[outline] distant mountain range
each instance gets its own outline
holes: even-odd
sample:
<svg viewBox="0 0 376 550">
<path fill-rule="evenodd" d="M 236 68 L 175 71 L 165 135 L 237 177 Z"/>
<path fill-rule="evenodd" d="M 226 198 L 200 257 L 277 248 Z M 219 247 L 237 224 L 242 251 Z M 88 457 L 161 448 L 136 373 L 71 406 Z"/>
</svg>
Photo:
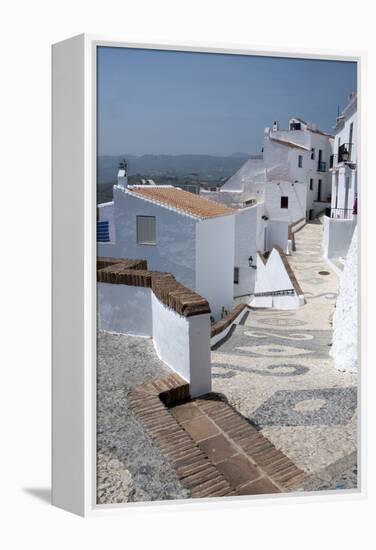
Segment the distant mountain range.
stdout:
<svg viewBox="0 0 376 550">
<path fill-rule="evenodd" d="M 116 181 L 117 174 L 119 163 L 124 157 L 128 162 L 128 172 L 130 176 L 151 177 L 181 177 L 211 181 L 217 181 L 230 176 L 235 173 L 249 156 L 249 154 L 240 152 L 227 156 L 196 155 L 192 154 L 180 155 L 156 155 L 148 154 L 140 156 L 125 155 L 119 156 L 99 156 L 97 165 L 98 183 L 103 184 Z"/>
</svg>

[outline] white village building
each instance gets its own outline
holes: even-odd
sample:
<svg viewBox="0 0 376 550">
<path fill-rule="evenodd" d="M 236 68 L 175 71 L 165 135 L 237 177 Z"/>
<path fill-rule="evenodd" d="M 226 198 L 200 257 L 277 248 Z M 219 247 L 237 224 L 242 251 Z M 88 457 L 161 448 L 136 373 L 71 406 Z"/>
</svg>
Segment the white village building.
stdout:
<svg viewBox="0 0 376 550">
<path fill-rule="evenodd" d="M 349 103 L 336 121 L 335 132 L 334 149 L 330 163 L 330 168 L 332 179 L 331 205 L 324 218 L 324 239 L 323 243 L 324 255 L 336 269 L 343 270 L 343 262 L 348 252 L 357 219 L 357 98 L 356 94 L 352 94 L 349 99 Z"/>
<path fill-rule="evenodd" d="M 98 257 L 124 258 L 135 259 L 140 258 L 146 260 L 149 270 L 168 272 L 174 275 L 179 282 L 208 300 L 214 319 L 221 318 L 224 312 L 232 310 L 234 293 L 234 280 L 235 213 L 234 209 L 171 186 L 151 185 L 127 186 L 126 178 L 119 173 L 118 185 L 114 186 L 114 201 L 98 206 L 98 223 L 108 224 L 108 238 L 102 239 L 108 242 L 98 242 Z"/>
<path fill-rule="evenodd" d="M 270 250 L 276 244 L 288 253 L 288 226 L 304 219 L 313 219 L 328 207 L 331 201 L 331 177 L 329 166 L 334 140 L 333 136 L 321 131 L 313 124 L 296 117 L 289 119 L 288 130 L 281 130 L 278 122 L 274 122 L 271 128 L 266 128 L 264 132 L 263 154 L 251 156 L 237 172 L 216 192 L 202 191 L 210 198 L 236 208 L 255 203 L 262 205 L 262 215 L 268 222 L 263 229 L 264 233 L 264 250 Z"/>
</svg>

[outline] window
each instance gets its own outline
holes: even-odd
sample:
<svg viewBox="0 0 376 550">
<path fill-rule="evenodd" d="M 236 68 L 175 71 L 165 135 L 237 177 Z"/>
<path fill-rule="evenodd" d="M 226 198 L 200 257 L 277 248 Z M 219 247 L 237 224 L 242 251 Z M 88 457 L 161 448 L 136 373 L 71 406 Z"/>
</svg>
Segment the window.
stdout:
<svg viewBox="0 0 376 550">
<path fill-rule="evenodd" d="M 302 155 L 299 155 L 298 158 L 298 167 L 301 168 L 302 168 L 303 164 L 303 159 Z"/>
<path fill-rule="evenodd" d="M 313 190 L 313 185 L 314 181 L 312 178 L 310 179 L 309 190 Z"/>
<path fill-rule="evenodd" d="M 315 158 L 315 149 L 313 148 L 311 148 L 311 159 L 314 160 Z"/>
<path fill-rule="evenodd" d="M 239 267 L 235 267 L 234 270 L 234 284 L 239 284 Z"/>
<path fill-rule="evenodd" d="M 156 244 L 156 220 L 155 216 L 137 216 L 137 244 L 143 244 L 152 245 Z"/>
<path fill-rule="evenodd" d="M 281 199 L 281 209 L 287 209 L 288 207 L 288 197 L 286 196 L 282 196 Z"/>
</svg>

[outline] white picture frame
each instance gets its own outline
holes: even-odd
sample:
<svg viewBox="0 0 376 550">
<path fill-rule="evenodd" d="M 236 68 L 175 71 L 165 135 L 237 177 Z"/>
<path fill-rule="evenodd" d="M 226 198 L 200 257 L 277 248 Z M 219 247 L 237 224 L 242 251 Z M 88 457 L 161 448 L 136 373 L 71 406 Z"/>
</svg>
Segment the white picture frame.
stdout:
<svg viewBox="0 0 376 550">
<path fill-rule="evenodd" d="M 125 509 L 131 505 L 96 505 L 96 241 L 95 232 L 96 210 L 96 47 L 101 46 L 142 48 L 268 56 L 352 61 L 358 64 L 360 128 L 361 144 L 363 136 L 362 90 L 364 56 L 334 52 L 300 52 L 292 50 L 276 51 L 271 49 L 235 48 L 223 45 L 171 44 L 135 44 L 83 34 L 52 45 L 52 138 L 53 288 L 52 421 L 52 501 L 54 505 L 82 516 L 112 512 L 116 509 Z M 365 485 L 364 416 L 364 393 L 365 375 L 361 373 L 359 385 L 359 454 L 361 458 L 359 490 L 350 495 L 345 491 L 340 494 L 321 493 L 320 496 L 307 494 L 268 496 L 278 501 L 301 499 L 332 499 L 355 498 L 365 494 Z M 234 503 L 258 505 L 259 499 L 250 497 L 235 497 Z M 362 171 L 360 171 L 360 203 L 365 204 L 365 189 Z M 363 272 L 359 273 L 359 289 L 364 290 Z M 360 167 L 364 165 L 364 150 L 360 147 Z M 364 320 L 364 310 L 360 310 L 360 329 Z M 204 506 L 206 501 L 195 502 L 194 506 Z M 176 506 L 179 502 L 173 501 L 163 505 Z M 360 220 L 360 235 L 364 224 Z M 150 506 L 149 502 L 136 506 Z M 190 500 L 185 505 L 194 505 Z"/>
</svg>

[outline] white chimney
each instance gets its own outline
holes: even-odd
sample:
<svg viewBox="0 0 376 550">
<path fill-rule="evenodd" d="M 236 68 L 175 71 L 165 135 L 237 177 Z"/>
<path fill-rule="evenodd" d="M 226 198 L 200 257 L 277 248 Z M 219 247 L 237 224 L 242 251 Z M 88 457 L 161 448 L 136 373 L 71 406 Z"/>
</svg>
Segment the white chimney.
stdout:
<svg viewBox="0 0 376 550">
<path fill-rule="evenodd" d="M 126 188 L 128 184 L 127 170 L 128 168 L 127 162 L 124 159 L 123 161 L 119 163 L 119 168 L 117 177 L 118 185 L 119 187 Z"/>
<path fill-rule="evenodd" d="M 274 132 L 279 131 L 279 123 L 278 121 L 274 121 L 273 123 L 272 130 Z"/>
</svg>

